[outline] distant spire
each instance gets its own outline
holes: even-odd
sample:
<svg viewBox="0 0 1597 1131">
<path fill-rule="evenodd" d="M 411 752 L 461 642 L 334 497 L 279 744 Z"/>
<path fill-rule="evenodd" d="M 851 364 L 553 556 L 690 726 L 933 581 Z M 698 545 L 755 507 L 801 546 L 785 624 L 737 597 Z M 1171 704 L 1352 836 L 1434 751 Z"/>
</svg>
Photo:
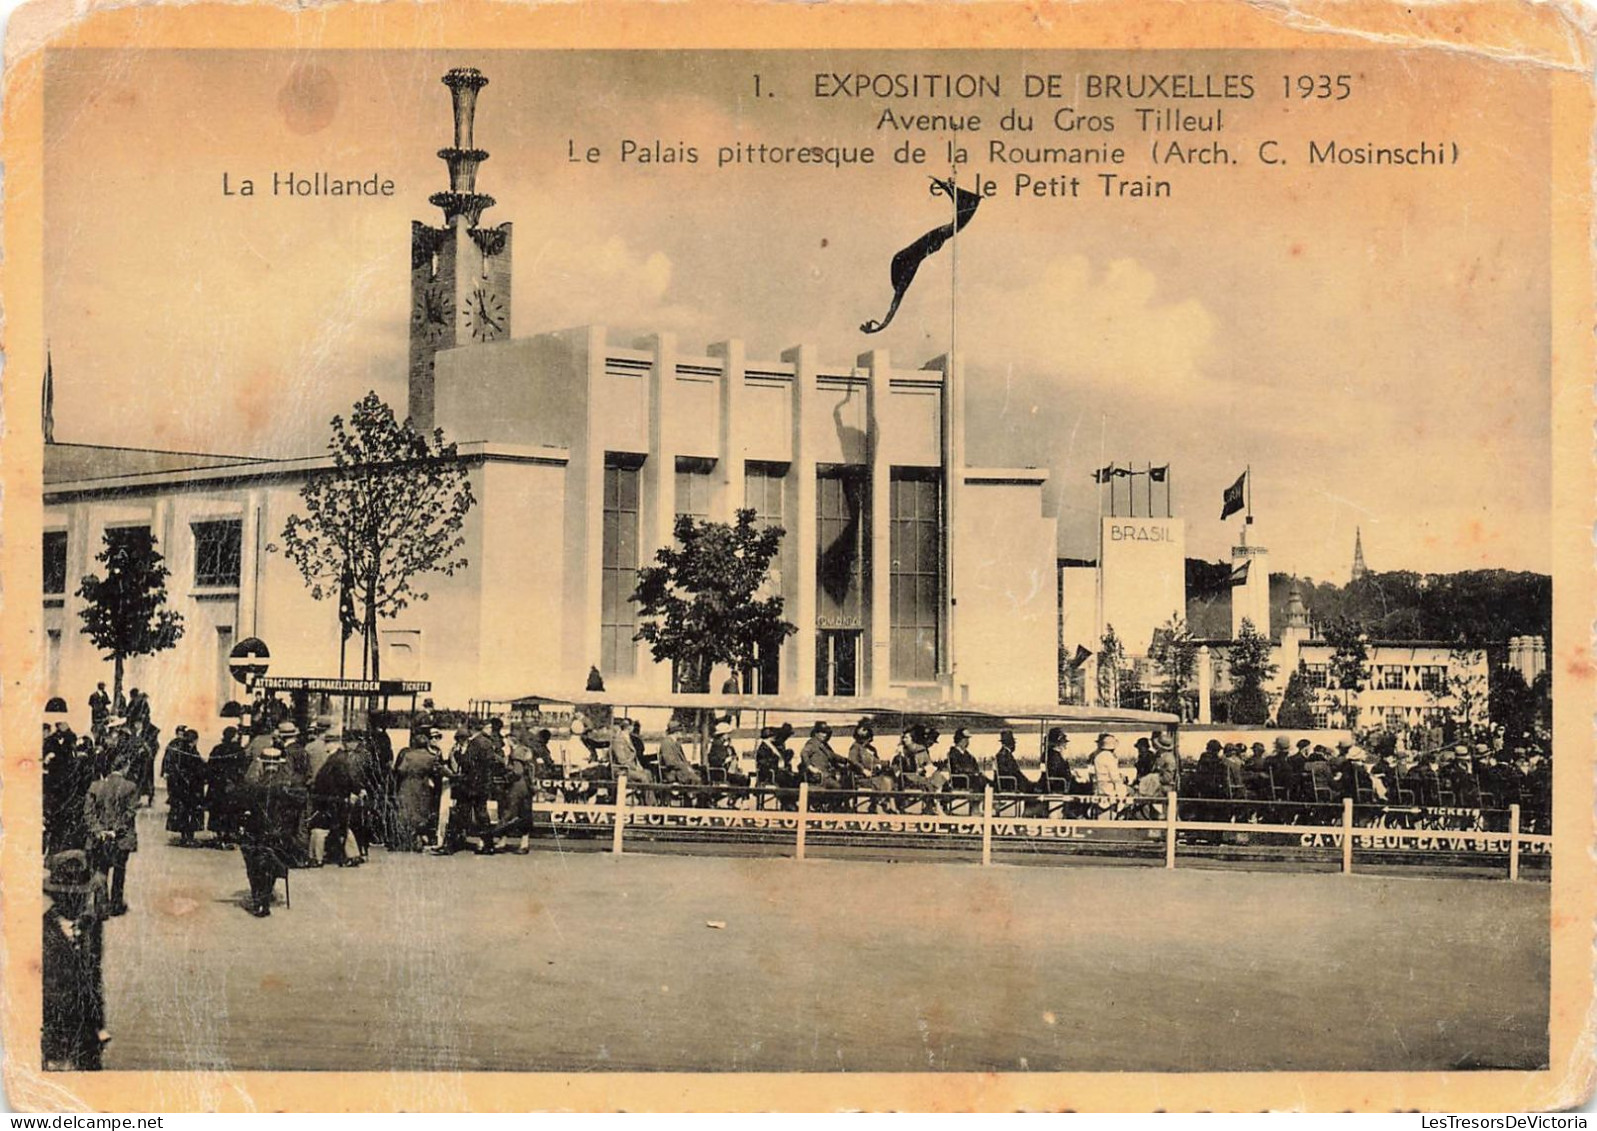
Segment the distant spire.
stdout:
<svg viewBox="0 0 1597 1131">
<path fill-rule="evenodd" d="M 1356 532 L 1354 556 L 1351 574 L 1351 581 L 1357 581 L 1364 577 L 1370 572 L 1366 563 L 1362 546 L 1361 529 L 1356 526 Z"/>
<path fill-rule="evenodd" d="M 47 347 L 47 360 L 41 395 L 41 423 L 44 443 L 54 443 L 53 384 L 53 370 L 50 352 Z"/>
</svg>

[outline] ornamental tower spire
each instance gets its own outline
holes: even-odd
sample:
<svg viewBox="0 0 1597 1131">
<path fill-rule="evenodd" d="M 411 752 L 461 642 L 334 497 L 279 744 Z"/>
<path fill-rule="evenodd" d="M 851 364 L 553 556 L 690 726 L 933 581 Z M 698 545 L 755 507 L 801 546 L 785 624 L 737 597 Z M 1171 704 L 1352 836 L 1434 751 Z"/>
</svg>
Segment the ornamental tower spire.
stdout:
<svg viewBox="0 0 1597 1131">
<path fill-rule="evenodd" d="M 489 152 L 476 146 L 474 134 L 478 94 L 489 82 L 478 69 L 461 67 L 449 70 L 440 80 L 451 91 L 454 125 L 453 144 L 437 152 L 448 168 L 449 188 L 429 196 L 429 202 L 443 211 L 442 226 L 412 223 L 410 355 L 408 412 L 414 424 L 423 431 L 441 425 L 463 440 L 480 437 L 485 423 L 455 394 L 467 386 L 465 374 L 472 363 L 459 350 L 510 337 L 511 287 L 511 225 L 480 226 L 482 213 L 496 203 L 492 197 L 477 191 L 477 171 Z"/>
<path fill-rule="evenodd" d="M 468 228 L 476 228 L 483 211 L 495 204 L 493 197 L 476 192 L 476 172 L 481 163 L 489 157 L 488 152 L 474 147 L 474 119 L 478 92 L 490 81 L 476 68 L 453 68 L 441 80 L 451 91 L 454 119 L 454 144 L 438 151 L 438 156 L 448 164 L 450 187 L 448 191 L 433 194 L 428 201 L 443 210 L 446 227 L 454 227 L 457 218 L 465 218 Z"/>
</svg>

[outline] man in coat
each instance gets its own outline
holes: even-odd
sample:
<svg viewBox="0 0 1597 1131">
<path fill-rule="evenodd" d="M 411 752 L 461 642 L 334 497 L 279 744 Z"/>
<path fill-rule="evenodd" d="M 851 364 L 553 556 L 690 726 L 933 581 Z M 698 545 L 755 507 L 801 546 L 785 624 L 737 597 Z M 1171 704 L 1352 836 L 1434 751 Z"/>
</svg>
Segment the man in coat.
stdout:
<svg viewBox="0 0 1597 1131">
<path fill-rule="evenodd" d="M 1068 744 L 1068 733 L 1061 727 L 1056 726 L 1049 729 L 1046 739 L 1046 749 L 1044 759 L 1044 783 L 1047 791 L 1056 794 L 1063 794 L 1071 792 L 1072 773 L 1067 754 Z"/>
<path fill-rule="evenodd" d="M 1022 771 L 1016 756 L 1016 738 L 1012 729 L 1005 729 L 1000 732 L 998 749 L 995 760 L 995 789 L 1022 794 L 1032 794 L 1039 792 L 1039 783 L 1027 777 Z"/>
<path fill-rule="evenodd" d="M 101 681 L 94 692 L 90 695 L 88 702 L 91 720 L 91 732 L 97 741 L 102 739 L 106 728 L 106 722 L 111 716 L 111 699 L 106 690 L 105 682 Z"/>
<path fill-rule="evenodd" d="M 467 837 L 476 836 L 480 842 L 475 852 L 480 855 L 493 855 L 495 850 L 491 824 L 488 817 L 487 803 L 492 793 L 499 743 L 493 732 L 489 721 L 485 720 L 457 754 L 457 772 L 452 783 L 454 805 L 445 836 L 444 851 L 451 852 L 463 847 Z"/>
<path fill-rule="evenodd" d="M 119 757 L 108 750 L 100 755 L 97 779 L 90 785 L 84 803 L 84 820 L 89 848 L 89 859 L 95 871 L 106 878 L 109 902 L 106 912 L 110 917 L 125 914 L 128 909 L 124 898 L 127 865 L 131 855 L 138 847 L 136 820 L 138 801 L 138 789 L 126 775 L 126 765 Z M 110 722 L 114 725 L 119 721 L 113 716 Z"/>
<path fill-rule="evenodd" d="M 836 768 L 838 759 L 831 746 L 832 728 L 822 719 L 813 725 L 811 735 L 800 752 L 799 758 L 804 774 L 813 788 L 838 789 L 843 787 Z"/>
<path fill-rule="evenodd" d="M 329 723 L 324 744 L 329 752 L 320 759 L 320 764 L 310 786 L 311 807 L 316 814 L 315 823 L 327 831 L 322 862 L 330 866 L 354 867 L 362 862 L 361 856 L 350 858 L 347 853 L 347 842 L 350 830 L 350 813 L 363 795 L 363 784 L 357 779 L 351 764 L 350 752 L 344 745 L 336 723 Z"/>
<path fill-rule="evenodd" d="M 687 759 L 681 744 L 680 734 L 683 722 L 674 716 L 667 722 L 667 730 L 660 743 L 657 758 L 657 766 L 661 782 L 669 784 L 692 785 L 700 784 L 702 780 L 700 773 Z M 628 770 L 630 780 L 632 771 Z"/>
<path fill-rule="evenodd" d="M 167 747 L 161 764 L 161 774 L 166 779 L 168 809 L 165 826 L 167 831 L 179 833 L 179 846 L 191 847 L 195 844 L 194 835 L 204 826 L 207 767 L 197 748 L 197 734 L 184 726 L 179 726 Z"/>
<path fill-rule="evenodd" d="M 273 743 L 262 749 L 257 762 L 247 772 L 243 789 L 242 852 L 250 891 L 248 909 L 257 919 L 269 916 L 278 877 L 286 878 L 295 853 L 299 818 L 307 803 L 308 793 L 288 767 L 284 751 Z"/>
<path fill-rule="evenodd" d="M 956 777 L 964 780 L 964 790 L 974 793 L 981 793 L 991 784 L 982 771 L 979 763 L 970 750 L 970 734 L 966 728 L 960 727 L 955 730 L 948 758 L 948 771 L 951 779 Z"/>
<path fill-rule="evenodd" d="M 102 971 L 103 949 L 103 923 L 96 904 L 99 890 L 85 852 L 73 849 L 49 857 L 44 892 L 51 902 L 43 914 L 42 969 L 42 1065 L 46 1070 L 100 1071 L 102 1050 L 110 1035 L 105 1031 L 105 1000 Z"/>
<path fill-rule="evenodd" d="M 83 847 L 83 801 L 91 775 L 78 754 L 78 742 L 66 720 L 65 700 L 51 699 L 47 705 L 46 716 L 52 728 L 44 738 L 42 751 L 44 847 L 47 854 Z"/>
<path fill-rule="evenodd" d="M 1109 798 L 1117 802 L 1126 795 L 1126 786 L 1116 751 L 1117 741 L 1113 734 L 1101 733 L 1098 737 L 1092 763 L 1094 793 L 1101 798 Z"/>
</svg>

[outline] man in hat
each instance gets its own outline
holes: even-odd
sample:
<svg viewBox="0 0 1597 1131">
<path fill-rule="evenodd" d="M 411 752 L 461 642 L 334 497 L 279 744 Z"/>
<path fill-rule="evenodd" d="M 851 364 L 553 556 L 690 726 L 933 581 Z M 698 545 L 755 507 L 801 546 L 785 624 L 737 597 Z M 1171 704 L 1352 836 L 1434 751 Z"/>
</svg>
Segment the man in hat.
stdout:
<svg viewBox="0 0 1597 1131">
<path fill-rule="evenodd" d="M 798 783 L 798 777 L 792 771 L 792 752 L 785 746 L 785 738 L 792 733 L 791 723 L 784 723 L 780 728 L 767 725 L 761 728 L 755 752 L 756 781 L 759 786 L 781 789 L 794 789 Z M 781 803 L 786 807 L 789 803 L 785 800 Z M 780 734 L 784 729 L 787 735 Z"/>
<path fill-rule="evenodd" d="M 697 768 L 693 767 L 686 757 L 681 744 L 680 734 L 685 722 L 674 714 L 667 722 L 667 728 L 658 748 L 656 765 L 661 783 L 680 785 L 700 785 L 701 777 Z M 628 781 L 632 780 L 633 771 L 628 769 Z M 649 780 L 646 774 L 643 780 Z"/>
<path fill-rule="evenodd" d="M 95 905 L 99 890 L 85 851 L 73 849 L 49 857 L 44 891 L 50 902 L 43 915 L 42 976 L 42 1065 L 46 1070 L 97 1071 L 102 1067 L 102 1049 L 110 1038 L 105 1029 L 105 1000 L 102 971 L 103 949 L 103 923 Z"/>
<path fill-rule="evenodd" d="M 167 831 L 179 834 L 178 846 L 191 847 L 195 845 L 195 833 L 203 827 L 205 814 L 206 765 L 197 748 L 197 733 L 179 725 L 166 749 L 161 766 L 161 775 L 166 779 L 168 810 L 165 825 Z"/>
<path fill-rule="evenodd" d="M 103 751 L 97 758 L 96 779 L 89 787 L 84 803 L 84 820 L 90 861 L 96 872 L 105 877 L 109 892 L 108 916 L 126 914 L 125 889 L 126 870 L 130 855 L 138 849 L 136 821 L 138 802 L 137 788 L 127 775 L 127 765 L 123 756 L 113 751 Z"/>
<path fill-rule="evenodd" d="M 866 720 L 861 720 L 855 728 L 851 745 L 845 759 L 848 774 L 855 789 L 882 792 L 889 792 L 893 790 L 895 783 L 890 771 L 879 755 L 874 744 L 874 729 Z M 872 799 L 871 812 L 877 812 L 880 808 L 878 799 Z M 892 808 L 890 798 L 888 808 Z"/>
<path fill-rule="evenodd" d="M 91 777 L 77 754 L 78 742 L 67 721 L 67 708 L 63 698 L 51 698 L 46 705 L 46 728 L 42 750 L 44 847 L 47 854 L 83 846 L 83 799 Z"/>
<path fill-rule="evenodd" d="M 467 837 L 476 836 L 480 842 L 474 852 L 480 855 L 494 855 L 495 849 L 491 823 L 488 817 L 487 804 L 492 791 L 498 743 L 490 720 L 484 720 L 457 755 L 457 771 L 451 784 L 454 806 L 445 835 L 443 851 L 452 852 L 464 846 Z"/>
<path fill-rule="evenodd" d="M 973 793 L 982 792 L 991 784 L 983 773 L 979 763 L 970 750 L 970 734 L 966 728 L 959 727 L 955 730 L 948 758 L 948 771 L 951 779 L 959 778 L 965 781 L 965 789 Z"/>
<path fill-rule="evenodd" d="M 1044 760 L 1044 776 L 1042 784 L 1046 792 L 1057 794 L 1069 793 L 1071 789 L 1072 775 L 1067 752 L 1069 736 L 1064 727 L 1052 726 L 1047 733 Z"/>
<path fill-rule="evenodd" d="M 800 762 L 802 769 L 812 788 L 842 789 L 842 782 L 836 770 L 837 756 L 830 743 L 832 728 L 826 721 L 820 720 L 813 725 L 811 735 L 800 752 Z"/>
<path fill-rule="evenodd" d="M 342 731 L 336 721 L 328 720 L 324 741 L 329 753 L 320 759 L 320 765 L 310 787 L 311 808 L 315 814 L 312 824 L 326 830 L 322 861 L 325 865 L 351 867 L 362 863 L 361 855 L 351 859 L 347 853 L 351 810 L 365 797 L 365 786 L 357 777 L 352 767 L 349 751 L 344 747 Z"/>
<path fill-rule="evenodd" d="M 111 698 L 107 692 L 105 683 L 101 680 L 88 700 L 91 720 L 91 732 L 98 741 L 103 739 L 107 721 L 111 716 Z"/>
<path fill-rule="evenodd" d="M 1021 771 L 1016 754 L 1016 738 L 1012 729 L 1003 729 L 999 736 L 999 747 L 995 760 L 995 787 L 1006 792 L 1032 794 L 1040 791 L 1040 783 L 1029 778 Z"/>
<path fill-rule="evenodd" d="M 289 768 L 284 751 L 275 741 L 261 750 L 258 761 L 247 771 L 244 787 L 242 822 L 242 851 L 250 892 L 248 910 L 258 918 L 269 916 L 278 877 L 286 878 L 295 856 L 299 819 L 307 803 L 308 793 Z M 292 737 L 292 732 L 281 732 L 285 740 Z"/>
<path fill-rule="evenodd" d="M 421 708 L 411 717 L 410 732 L 410 742 L 412 747 L 419 745 L 424 746 L 432 728 L 435 724 L 435 714 L 434 699 L 425 697 Z"/>
<path fill-rule="evenodd" d="M 293 820 L 289 859 L 289 866 L 296 868 L 319 867 L 320 863 L 311 858 L 310 849 L 309 762 L 299 729 L 291 719 L 284 718 L 274 727 L 271 749 L 277 750 L 285 763 L 286 771 L 298 788 L 293 799 L 285 801 L 285 812 L 292 811 Z"/>
</svg>

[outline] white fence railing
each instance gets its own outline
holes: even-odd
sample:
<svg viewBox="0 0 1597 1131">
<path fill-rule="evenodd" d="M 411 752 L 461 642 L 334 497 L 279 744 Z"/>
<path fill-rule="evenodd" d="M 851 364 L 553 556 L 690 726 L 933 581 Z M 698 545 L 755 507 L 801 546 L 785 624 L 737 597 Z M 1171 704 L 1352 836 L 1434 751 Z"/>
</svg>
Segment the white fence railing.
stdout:
<svg viewBox="0 0 1597 1131">
<path fill-rule="evenodd" d="M 989 785 L 982 794 L 908 795 L 913 798 L 938 801 L 942 807 L 919 814 L 812 809 L 809 783 L 787 791 L 752 788 L 748 793 L 794 797 L 794 809 L 740 808 L 638 804 L 630 800 L 625 776 L 600 787 L 614 791 L 610 800 L 536 801 L 533 811 L 548 814 L 557 824 L 578 823 L 596 831 L 610 825 L 612 853 L 624 853 L 627 826 L 656 824 L 686 830 L 753 831 L 791 834 L 795 859 L 806 859 L 810 831 L 850 834 L 899 830 L 909 833 L 950 833 L 981 838 L 981 865 L 991 865 L 995 835 L 1007 838 L 1084 835 L 1090 830 L 1141 830 L 1162 836 L 1165 868 L 1175 869 L 1181 833 L 1268 834 L 1325 840 L 1341 849 L 1341 873 L 1353 874 L 1355 847 L 1371 851 L 1429 850 L 1455 853 L 1472 849 L 1485 857 L 1506 856 L 1507 879 L 1518 880 L 1523 851 L 1551 854 L 1552 836 L 1521 831 L 1520 805 L 1509 806 L 1506 830 L 1458 829 L 1420 829 L 1356 824 L 1353 799 L 1341 801 L 1341 821 L 1335 824 L 1295 824 L 1180 819 L 1180 797 L 1119 799 L 1072 796 L 1067 801 L 1100 807 L 1100 815 L 1087 817 L 1001 815 L 996 812 L 994 792 Z M 1125 818 L 1111 811 L 1116 809 L 1164 810 L 1154 819 Z M 829 796 L 872 802 L 872 794 L 826 791 Z M 677 789 L 689 797 L 707 792 L 702 787 L 684 786 Z M 946 810 L 961 801 L 972 810 L 959 815 Z M 1189 804 L 1215 804 L 1209 799 L 1185 798 Z M 1006 805 L 1030 799 L 1006 798 Z M 1038 798 L 1042 802 L 1066 800 Z"/>
</svg>

